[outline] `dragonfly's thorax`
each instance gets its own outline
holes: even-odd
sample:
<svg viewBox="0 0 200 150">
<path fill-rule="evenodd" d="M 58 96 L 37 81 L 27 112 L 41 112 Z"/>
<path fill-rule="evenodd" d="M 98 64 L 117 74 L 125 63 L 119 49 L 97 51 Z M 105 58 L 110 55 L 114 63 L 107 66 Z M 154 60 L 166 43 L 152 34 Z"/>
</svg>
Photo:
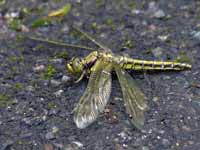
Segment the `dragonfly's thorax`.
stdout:
<svg viewBox="0 0 200 150">
<path fill-rule="evenodd" d="M 86 57 L 84 58 L 74 57 L 70 60 L 66 67 L 67 67 L 67 70 L 71 73 L 75 74 L 79 74 L 86 70 L 89 70 L 95 63 L 98 58 L 98 54 L 99 55 L 97 51 L 95 51 L 91 53 Z"/>
<path fill-rule="evenodd" d="M 77 57 L 73 57 L 67 65 L 66 67 L 69 72 L 74 74 L 75 73 L 81 73 L 83 71 L 84 67 L 83 63 L 83 59 Z"/>
<path fill-rule="evenodd" d="M 112 63 L 113 61 L 113 54 L 109 52 L 100 52 L 98 56 L 100 58 L 105 62 Z"/>
<path fill-rule="evenodd" d="M 83 59 L 82 58 L 82 63 L 84 67 L 84 69 L 89 69 L 95 64 L 97 60 L 102 59 L 100 60 L 106 63 L 112 63 L 113 61 L 113 54 L 112 54 L 108 52 L 102 51 L 104 52 L 99 51 L 95 51 L 95 52 L 90 53 L 88 56 Z"/>
</svg>

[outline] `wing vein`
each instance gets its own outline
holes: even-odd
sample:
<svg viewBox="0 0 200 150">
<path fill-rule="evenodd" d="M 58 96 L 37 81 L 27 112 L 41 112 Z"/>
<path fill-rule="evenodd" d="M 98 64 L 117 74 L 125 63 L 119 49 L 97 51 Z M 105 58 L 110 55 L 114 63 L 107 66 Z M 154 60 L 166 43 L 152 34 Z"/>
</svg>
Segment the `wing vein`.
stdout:
<svg viewBox="0 0 200 150">
<path fill-rule="evenodd" d="M 76 107 L 74 113 L 74 121 L 76 124 L 78 128 L 85 128 L 95 121 L 99 114 L 102 113 L 109 99 L 111 91 L 111 75 L 112 65 L 101 60 L 98 60 L 92 68 L 93 72 L 91 73 L 88 85 L 84 93 Z"/>
<path fill-rule="evenodd" d="M 144 95 L 139 89 L 136 85 L 132 78 L 127 72 L 122 69 L 116 64 L 115 66 L 115 70 L 117 74 L 119 81 L 121 87 L 126 109 L 128 114 L 132 116 L 132 123 L 139 129 L 141 129 L 144 123 L 144 113 L 147 108 L 146 99 Z"/>
</svg>

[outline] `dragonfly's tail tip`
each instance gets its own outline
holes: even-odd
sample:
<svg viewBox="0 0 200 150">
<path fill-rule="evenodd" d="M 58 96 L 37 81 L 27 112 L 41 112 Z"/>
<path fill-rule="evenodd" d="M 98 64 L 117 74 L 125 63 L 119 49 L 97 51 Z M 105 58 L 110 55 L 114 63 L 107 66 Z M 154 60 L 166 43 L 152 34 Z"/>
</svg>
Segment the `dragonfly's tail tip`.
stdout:
<svg viewBox="0 0 200 150">
<path fill-rule="evenodd" d="M 192 65 L 191 64 L 187 64 L 187 68 L 190 69 L 192 69 Z"/>
</svg>

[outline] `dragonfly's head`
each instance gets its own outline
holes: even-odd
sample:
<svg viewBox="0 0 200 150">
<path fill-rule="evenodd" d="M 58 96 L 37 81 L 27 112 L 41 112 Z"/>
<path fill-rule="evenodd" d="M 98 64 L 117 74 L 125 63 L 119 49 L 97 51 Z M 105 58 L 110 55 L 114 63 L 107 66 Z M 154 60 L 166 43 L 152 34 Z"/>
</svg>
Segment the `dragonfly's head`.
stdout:
<svg viewBox="0 0 200 150">
<path fill-rule="evenodd" d="M 73 57 L 67 65 L 68 66 L 66 66 L 68 71 L 71 73 L 75 74 L 76 73 L 81 73 L 82 72 L 84 67 L 82 63 L 80 58 L 76 57 Z"/>
</svg>

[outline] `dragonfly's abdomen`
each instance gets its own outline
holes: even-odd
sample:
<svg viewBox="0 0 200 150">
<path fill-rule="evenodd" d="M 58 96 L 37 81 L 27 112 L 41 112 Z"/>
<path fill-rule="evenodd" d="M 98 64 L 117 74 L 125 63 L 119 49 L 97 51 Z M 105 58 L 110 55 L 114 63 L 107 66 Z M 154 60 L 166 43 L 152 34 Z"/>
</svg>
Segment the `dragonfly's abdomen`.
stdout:
<svg viewBox="0 0 200 150">
<path fill-rule="evenodd" d="M 170 61 L 150 61 L 134 59 L 125 57 L 122 58 L 121 56 L 121 60 L 122 60 L 124 60 L 120 62 L 121 67 L 124 69 L 142 70 L 182 70 L 191 69 L 191 65 L 189 64 L 176 62 Z"/>
</svg>

